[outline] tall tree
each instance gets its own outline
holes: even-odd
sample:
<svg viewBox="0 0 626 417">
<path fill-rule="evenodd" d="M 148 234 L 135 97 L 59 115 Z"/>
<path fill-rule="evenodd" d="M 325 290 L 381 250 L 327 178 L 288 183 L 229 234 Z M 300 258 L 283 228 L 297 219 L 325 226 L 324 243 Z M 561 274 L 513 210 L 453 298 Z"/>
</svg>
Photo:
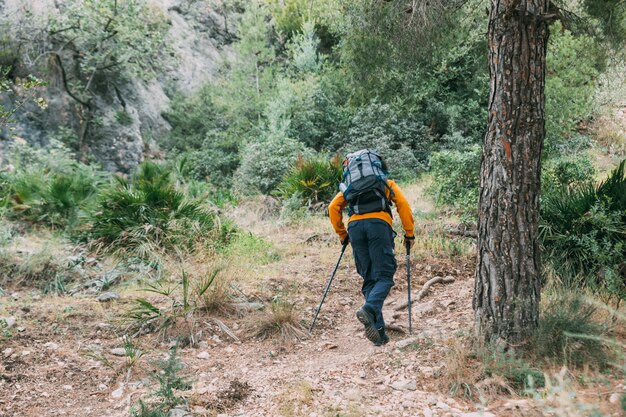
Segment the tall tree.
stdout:
<svg viewBox="0 0 626 417">
<path fill-rule="evenodd" d="M 544 98 L 546 51 L 548 36 L 549 0 L 492 0 L 488 28 L 490 83 L 489 117 L 481 166 L 478 235 L 478 260 L 473 304 L 479 336 L 488 343 L 502 341 L 508 344 L 518 344 L 528 340 L 538 323 L 538 310 L 540 295 L 540 250 L 538 240 L 538 230 L 541 154 L 545 135 L 544 120 Z"/>
</svg>

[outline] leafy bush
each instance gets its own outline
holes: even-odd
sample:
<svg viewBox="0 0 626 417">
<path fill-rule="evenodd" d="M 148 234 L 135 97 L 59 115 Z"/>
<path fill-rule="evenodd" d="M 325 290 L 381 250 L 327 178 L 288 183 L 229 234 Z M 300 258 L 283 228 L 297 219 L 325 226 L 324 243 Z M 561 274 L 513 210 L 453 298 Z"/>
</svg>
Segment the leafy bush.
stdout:
<svg viewBox="0 0 626 417">
<path fill-rule="evenodd" d="M 464 213 L 475 215 L 477 211 L 478 201 L 479 177 L 481 150 L 480 146 L 474 144 L 465 151 L 447 150 L 436 152 L 431 156 L 431 173 L 433 177 L 433 183 L 429 191 L 435 196 L 437 204 L 447 204 L 456 207 Z"/>
<path fill-rule="evenodd" d="M 320 157 L 307 159 L 299 157 L 295 165 L 287 173 L 277 188 L 277 193 L 284 198 L 290 198 L 296 194 L 302 202 L 310 205 L 319 202 L 328 202 L 333 198 L 337 191 L 337 184 L 341 181 L 342 175 L 342 165 L 338 156 L 330 160 Z"/>
<path fill-rule="evenodd" d="M 209 236 L 214 230 L 214 215 L 202 208 L 199 202 L 188 198 L 175 185 L 171 178 L 171 172 L 165 168 L 150 162 L 146 162 L 139 166 L 131 180 L 116 177 L 116 183 L 103 193 L 100 199 L 98 208 L 91 218 L 90 236 L 97 240 L 97 245 L 108 251 L 119 254 L 133 254 L 143 259 L 163 251 L 181 249 L 191 250 L 198 239 Z"/>
<path fill-rule="evenodd" d="M 542 359 L 557 362 L 557 365 L 578 366 L 592 364 L 602 368 L 607 364 L 608 357 L 603 344 L 599 338 L 605 334 L 606 330 L 605 326 L 599 324 L 592 318 L 597 309 L 593 306 L 585 303 L 579 295 L 560 292 L 549 298 L 544 304 L 539 326 L 532 344 L 534 353 Z M 571 338 L 566 335 L 571 334 L 590 336 L 583 338 Z"/>
<path fill-rule="evenodd" d="M 242 152 L 242 160 L 234 178 L 235 188 L 240 192 L 246 194 L 260 193 L 269 194 L 276 188 L 285 174 L 297 160 L 298 156 L 305 153 L 305 148 L 300 143 L 281 134 L 269 134 L 266 138 L 256 142 L 250 142 Z"/>
<path fill-rule="evenodd" d="M 579 185 L 592 181 L 596 173 L 595 167 L 588 156 L 563 156 L 551 159 L 542 167 L 542 188 L 544 193 L 552 190 Z"/>
<path fill-rule="evenodd" d="M 557 22 L 550 28 L 551 34 L 547 55 L 546 84 L 545 90 L 546 100 L 545 108 L 546 120 L 546 152 L 550 154 L 569 152 L 571 147 L 570 142 L 574 136 L 575 129 L 578 124 L 591 116 L 593 105 L 593 98 L 599 72 L 603 65 L 603 57 L 601 49 L 591 36 L 581 33 L 574 35 L 569 30 L 562 28 L 561 22 Z"/>
<path fill-rule="evenodd" d="M 587 287 L 597 290 L 604 290 L 611 294 L 620 298 L 626 298 L 626 281 L 623 275 L 626 256 L 626 174 L 624 170 L 626 159 L 600 184 L 584 184 L 573 187 L 557 190 L 543 196 L 541 211 L 540 233 L 545 255 L 564 284 L 571 287 Z"/>
<path fill-rule="evenodd" d="M 347 153 L 366 148 L 377 150 L 386 161 L 392 178 L 400 180 L 412 179 L 428 168 L 428 160 L 432 145 L 432 140 L 426 127 L 398 109 L 386 104 L 380 104 L 375 102 L 366 107 L 359 109 L 350 122 L 350 126 L 346 132 L 335 134 L 330 147 L 333 152 Z"/>
</svg>

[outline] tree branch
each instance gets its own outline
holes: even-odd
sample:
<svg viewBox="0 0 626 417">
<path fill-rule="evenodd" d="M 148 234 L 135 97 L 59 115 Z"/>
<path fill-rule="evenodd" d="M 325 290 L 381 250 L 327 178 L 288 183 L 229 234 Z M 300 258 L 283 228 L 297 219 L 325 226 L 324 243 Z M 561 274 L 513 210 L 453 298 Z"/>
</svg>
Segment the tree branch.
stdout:
<svg viewBox="0 0 626 417">
<path fill-rule="evenodd" d="M 54 56 L 57 64 L 61 72 L 62 80 L 64 88 L 67 93 L 71 97 L 77 102 L 86 107 L 89 108 L 91 107 L 90 103 L 81 99 L 73 93 L 70 89 L 67 80 L 67 76 L 60 55 L 56 52 L 51 52 Z"/>
</svg>

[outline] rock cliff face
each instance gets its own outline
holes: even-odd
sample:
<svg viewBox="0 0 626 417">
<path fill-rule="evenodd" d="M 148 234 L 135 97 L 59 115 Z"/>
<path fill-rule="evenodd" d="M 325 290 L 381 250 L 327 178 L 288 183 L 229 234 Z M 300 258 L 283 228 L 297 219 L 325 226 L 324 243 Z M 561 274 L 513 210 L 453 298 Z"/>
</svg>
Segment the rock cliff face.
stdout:
<svg viewBox="0 0 626 417">
<path fill-rule="evenodd" d="M 23 100 L 30 92 L 15 88 L 11 91 L 0 94 L 0 105 L 13 106 L 21 100 L 25 105 L 14 115 L 12 129 L 4 129 L 0 134 L 0 159 L 13 137 L 17 136 L 34 145 L 45 146 L 52 139 L 62 139 L 67 144 L 80 139 L 79 152 L 83 158 L 95 159 L 110 171 L 128 172 L 150 154 L 158 153 L 158 141 L 168 134 L 169 126 L 161 114 L 168 109 L 171 97 L 178 92 L 191 93 L 204 84 L 214 79 L 223 55 L 229 53 L 229 45 L 235 38 L 232 28 L 236 25 L 237 13 L 226 6 L 227 0 L 146 0 L 150 6 L 159 10 L 167 20 L 168 28 L 165 42 L 171 52 L 164 51 L 156 69 L 156 76 L 146 82 L 135 77 L 110 83 L 103 82 L 94 89 L 88 124 L 84 115 L 84 110 L 67 91 L 64 74 L 78 65 L 68 51 L 63 51 L 64 68 L 51 56 L 36 56 L 21 45 L 29 40 L 16 39 L 17 30 L 0 38 L 0 65 L 11 68 L 11 77 L 24 77 L 32 73 L 47 83 L 35 93 L 47 100 L 48 108 L 42 109 L 31 100 Z M 18 28 L 26 17 L 37 20 L 43 28 L 49 16 L 60 13 L 64 0 L 0 0 L 0 20 L 5 28 Z"/>
</svg>

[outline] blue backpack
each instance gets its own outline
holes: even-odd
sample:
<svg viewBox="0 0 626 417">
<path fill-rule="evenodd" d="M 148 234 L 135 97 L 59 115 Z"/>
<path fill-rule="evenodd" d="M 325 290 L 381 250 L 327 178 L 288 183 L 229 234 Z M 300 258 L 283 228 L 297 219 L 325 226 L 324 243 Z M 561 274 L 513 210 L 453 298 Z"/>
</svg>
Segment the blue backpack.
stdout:
<svg viewBox="0 0 626 417">
<path fill-rule="evenodd" d="M 387 189 L 394 195 L 387 183 L 387 179 L 388 173 L 383 169 L 382 160 L 379 154 L 374 151 L 368 149 L 364 149 L 359 151 L 348 154 L 343 163 L 343 178 L 339 185 L 339 189 L 348 203 L 349 203 L 348 214 L 362 214 L 381 211 L 385 211 L 391 214 L 391 202 L 386 196 Z"/>
</svg>

